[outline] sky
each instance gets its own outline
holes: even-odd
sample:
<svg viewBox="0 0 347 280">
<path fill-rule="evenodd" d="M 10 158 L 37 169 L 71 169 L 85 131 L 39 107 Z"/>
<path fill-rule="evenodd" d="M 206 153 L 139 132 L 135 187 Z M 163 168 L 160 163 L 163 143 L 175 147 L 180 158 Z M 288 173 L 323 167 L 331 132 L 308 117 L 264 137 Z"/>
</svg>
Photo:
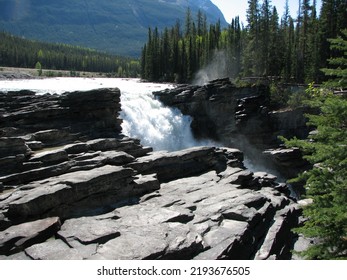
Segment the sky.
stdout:
<svg viewBox="0 0 347 280">
<path fill-rule="evenodd" d="M 246 11 L 248 7 L 248 0 L 211 0 L 223 13 L 226 20 L 230 23 L 232 19 L 237 16 L 240 16 L 240 20 L 246 25 L 247 24 L 246 19 Z M 280 17 L 282 17 L 285 5 L 286 0 L 272 0 L 271 2 L 273 6 L 276 6 L 278 12 Z M 290 13 L 292 17 L 296 17 L 298 10 L 299 0 L 289 0 Z M 317 0 L 318 11 L 319 13 L 322 0 Z M 258 1 L 262 4 L 262 0 Z"/>
</svg>

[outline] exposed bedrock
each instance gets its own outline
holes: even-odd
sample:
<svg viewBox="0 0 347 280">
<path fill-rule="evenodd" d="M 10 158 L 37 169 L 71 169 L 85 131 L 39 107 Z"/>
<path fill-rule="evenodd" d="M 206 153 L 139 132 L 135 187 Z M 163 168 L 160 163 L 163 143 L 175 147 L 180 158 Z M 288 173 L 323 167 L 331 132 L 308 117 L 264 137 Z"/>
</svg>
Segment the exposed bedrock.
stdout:
<svg viewBox="0 0 347 280">
<path fill-rule="evenodd" d="M 298 203 L 289 197 L 286 185 L 276 183 L 276 177 L 264 172 L 252 172 L 244 167 L 242 152 L 236 149 L 219 147 L 197 147 L 175 152 L 153 152 L 151 148 L 141 146 L 139 140 L 128 138 L 121 134 L 119 114 L 119 89 L 102 89 L 93 91 L 68 93 L 61 96 L 37 96 L 30 92 L 0 94 L 1 109 L 0 124 L 1 133 L 0 144 L 0 259 L 235 259 L 290 259 L 293 237 L 292 228 L 297 226 L 301 210 Z"/>
<path fill-rule="evenodd" d="M 203 86 L 183 85 L 176 88 L 153 93 L 154 95 L 166 105 L 179 108 L 183 113 L 192 117 L 192 122 L 191 126 L 196 137 L 203 137 L 212 138 L 220 142 L 229 147 L 237 147 L 243 150 L 248 156 L 257 150 L 257 157 L 261 156 L 262 151 L 273 148 L 278 148 L 279 143 L 278 136 L 305 138 L 308 134 L 310 130 L 306 125 L 305 111 L 302 107 L 294 110 L 284 110 L 270 111 L 269 88 L 264 85 L 245 87 L 237 87 L 231 83 L 229 79 L 217 79 Z M 287 161 L 282 166 L 283 160 L 279 160 L 279 152 L 276 157 L 272 157 L 272 153 L 268 151 L 262 163 L 263 165 L 268 164 L 268 167 L 276 166 L 280 173 L 287 177 L 295 176 L 300 169 L 308 163 L 302 161 L 300 154 L 295 151 L 290 156 L 297 156 L 291 161 Z"/>
</svg>

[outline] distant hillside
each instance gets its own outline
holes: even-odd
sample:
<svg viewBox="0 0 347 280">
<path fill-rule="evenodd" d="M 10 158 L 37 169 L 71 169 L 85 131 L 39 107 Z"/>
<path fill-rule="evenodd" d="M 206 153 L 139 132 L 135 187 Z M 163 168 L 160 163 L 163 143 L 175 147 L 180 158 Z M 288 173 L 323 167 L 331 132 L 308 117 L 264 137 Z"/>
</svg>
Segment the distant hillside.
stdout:
<svg viewBox="0 0 347 280">
<path fill-rule="evenodd" d="M 148 27 L 158 26 L 160 28 L 173 25 L 178 17 L 183 23 L 188 5 L 190 7 L 193 15 L 200 9 L 206 14 L 209 22 L 213 23 L 220 19 L 222 26 L 226 25 L 226 21 L 218 8 L 209 0 L 82 0 L 23 0 L 19 1 L 13 0 L 0 0 L 0 30 L 7 31 L 23 37 L 51 42 L 56 42 L 82 46 L 121 55 L 139 56 L 141 48 L 146 40 Z"/>
<path fill-rule="evenodd" d="M 140 70 L 139 60 L 117 56 L 85 48 L 63 44 L 56 44 L 36 41 L 20 38 L 4 32 L 0 32 L 0 66 L 13 67 L 45 69 L 78 71 L 101 72 L 120 77 L 138 77 Z"/>
</svg>

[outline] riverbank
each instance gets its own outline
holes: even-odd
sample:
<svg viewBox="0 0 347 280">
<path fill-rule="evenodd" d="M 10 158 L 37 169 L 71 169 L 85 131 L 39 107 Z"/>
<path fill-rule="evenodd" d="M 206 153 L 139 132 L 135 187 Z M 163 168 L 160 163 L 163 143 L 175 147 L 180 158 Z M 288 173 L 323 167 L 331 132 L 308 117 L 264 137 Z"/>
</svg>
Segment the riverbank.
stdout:
<svg viewBox="0 0 347 280">
<path fill-rule="evenodd" d="M 112 77 L 112 74 L 108 73 L 87 72 L 83 71 L 58 70 L 44 69 L 43 68 L 40 76 L 37 69 L 31 68 L 4 67 L 0 67 L 0 80 L 28 79 L 34 79 L 50 77 L 74 77 L 97 78 L 103 78 Z"/>
</svg>

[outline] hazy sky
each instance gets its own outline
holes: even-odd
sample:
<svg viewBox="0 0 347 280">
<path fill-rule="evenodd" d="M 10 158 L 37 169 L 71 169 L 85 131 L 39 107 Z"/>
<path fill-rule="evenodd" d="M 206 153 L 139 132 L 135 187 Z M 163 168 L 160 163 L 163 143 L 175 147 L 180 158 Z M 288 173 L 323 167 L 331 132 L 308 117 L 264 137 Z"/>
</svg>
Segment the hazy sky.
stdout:
<svg viewBox="0 0 347 280">
<path fill-rule="evenodd" d="M 246 25 L 246 11 L 248 7 L 248 0 L 210 0 L 216 5 L 217 5 L 224 15 L 226 20 L 230 23 L 232 18 L 239 15 L 242 22 Z M 280 17 L 282 17 L 285 5 L 286 0 L 272 0 L 271 2 L 273 6 L 276 6 L 278 12 Z M 299 0 L 290 0 L 288 1 L 290 8 L 290 13 L 292 17 L 297 17 L 298 6 Z M 321 4 L 321 0 L 317 0 L 318 10 L 319 12 Z M 262 0 L 258 1 L 262 4 Z"/>
</svg>

